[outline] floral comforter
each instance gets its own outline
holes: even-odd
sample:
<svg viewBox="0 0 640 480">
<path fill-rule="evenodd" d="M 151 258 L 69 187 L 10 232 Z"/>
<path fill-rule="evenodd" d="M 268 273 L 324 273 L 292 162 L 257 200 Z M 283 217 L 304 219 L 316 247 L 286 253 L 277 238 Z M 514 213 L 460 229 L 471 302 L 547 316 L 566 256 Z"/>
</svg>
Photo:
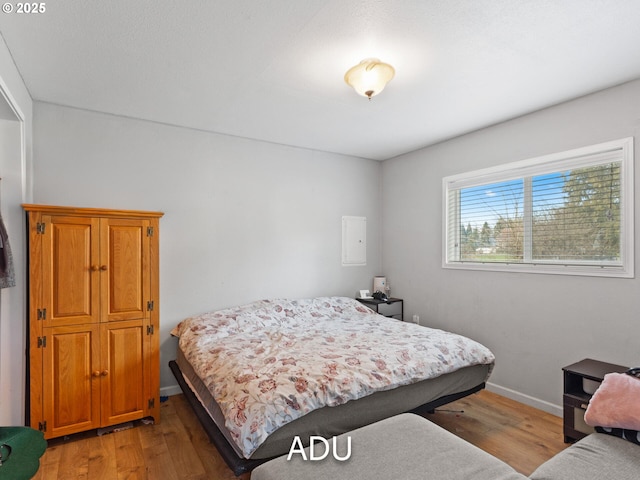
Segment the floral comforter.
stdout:
<svg viewBox="0 0 640 480">
<path fill-rule="evenodd" d="M 235 308 L 208 313 L 184 320 L 171 332 L 180 337 L 180 348 L 219 405 L 226 419 L 226 426 L 245 457 L 249 458 L 273 431 L 313 410 L 326 406 L 336 406 L 370 394 L 442 375 L 470 365 L 493 364 L 494 356 L 486 347 L 463 336 L 382 317 L 352 298 L 327 297 L 302 300 L 266 300 Z"/>
</svg>

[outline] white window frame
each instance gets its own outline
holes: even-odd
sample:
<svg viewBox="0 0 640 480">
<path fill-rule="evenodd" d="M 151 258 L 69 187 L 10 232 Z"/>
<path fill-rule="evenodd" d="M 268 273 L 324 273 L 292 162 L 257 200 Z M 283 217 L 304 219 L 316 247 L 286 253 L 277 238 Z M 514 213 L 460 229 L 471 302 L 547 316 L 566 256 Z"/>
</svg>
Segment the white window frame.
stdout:
<svg viewBox="0 0 640 480">
<path fill-rule="evenodd" d="M 443 178 L 443 230 L 442 267 L 450 269 L 479 270 L 591 276 L 634 278 L 634 159 L 633 136 L 613 141 L 474 171 Z M 611 159 L 612 155 L 622 160 L 620 185 L 622 198 L 621 207 L 621 265 L 584 265 L 553 263 L 508 263 L 468 261 L 461 261 L 455 257 L 460 252 L 450 251 L 448 238 L 450 222 L 456 222 L 457 228 L 453 228 L 454 235 L 460 236 L 460 218 L 449 218 L 451 209 L 459 215 L 460 209 L 455 206 L 459 199 L 449 194 L 450 190 L 456 190 L 523 178 L 577 168 L 607 163 L 607 159 Z M 453 243 L 459 245 L 459 237 Z"/>
</svg>

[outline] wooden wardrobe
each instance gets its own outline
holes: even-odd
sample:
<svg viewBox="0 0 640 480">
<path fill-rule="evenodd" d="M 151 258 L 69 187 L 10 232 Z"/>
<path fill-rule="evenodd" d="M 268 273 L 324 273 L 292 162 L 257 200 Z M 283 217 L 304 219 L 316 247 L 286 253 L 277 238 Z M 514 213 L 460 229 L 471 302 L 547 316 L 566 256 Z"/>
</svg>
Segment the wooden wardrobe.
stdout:
<svg viewBox="0 0 640 480">
<path fill-rule="evenodd" d="M 27 214 L 29 266 L 27 424 L 44 432 L 47 439 L 150 417 L 159 423 L 159 262 L 158 241 L 160 212 L 127 211 L 34 205 L 22 205 Z"/>
</svg>

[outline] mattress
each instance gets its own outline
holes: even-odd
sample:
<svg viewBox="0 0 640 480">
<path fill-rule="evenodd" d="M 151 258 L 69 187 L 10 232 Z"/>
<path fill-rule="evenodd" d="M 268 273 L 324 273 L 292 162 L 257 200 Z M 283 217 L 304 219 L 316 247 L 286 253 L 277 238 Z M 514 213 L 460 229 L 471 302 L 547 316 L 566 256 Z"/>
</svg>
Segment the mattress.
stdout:
<svg viewBox="0 0 640 480">
<path fill-rule="evenodd" d="M 327 438 L 367 425 L 397 414 L 409 411 L 440 398 L 469 390 L 484 383 L 491 369 L 491 365 L 472 365 L 438 377 L 399 387 L 395 389 L 383 391 L 333 407 L 325 407 L 311 412 L 283 426 L 271 434 L 267 439 L 252 455 L 251 459 L 264 459 L 285 454 L 290 450 L 293 438 L 297 435 L 307 444 L 309 435 L 318 435 Z M 178 349 L 176 361 L 186 381 L 229 444 L 241 459 L 243 455 L 232 438 L 225 426 L 225 420 L 220 408 L 202 380 L 198 377 L 180 349 Z"/>
</svg>

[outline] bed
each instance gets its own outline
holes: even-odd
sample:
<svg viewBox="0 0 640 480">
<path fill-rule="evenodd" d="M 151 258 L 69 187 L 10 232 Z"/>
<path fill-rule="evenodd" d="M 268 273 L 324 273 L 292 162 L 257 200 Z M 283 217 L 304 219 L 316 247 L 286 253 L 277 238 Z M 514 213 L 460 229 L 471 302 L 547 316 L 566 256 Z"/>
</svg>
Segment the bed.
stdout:
<svg viewBox="0 0 640 480">
<path fill-rule="evenodd" d="M 305 441 L 313 434 L 328 438 L 406 411 L 424 412 L 482 389 L 493 368 L 494 356 L 488 348 L 466 337 L 381 316 L 353 299 L 342 297 L 322 297 L 302 300 L 264 300 L 233 308 L 203 314 L 183 320 L 171 332 L 179 338 L 176 360 L 169 364 L 186 397 L 220 453 L 235 474 L 239 475 L 272 458 L 288 452 L 296 435 Z"/>
</svg>

